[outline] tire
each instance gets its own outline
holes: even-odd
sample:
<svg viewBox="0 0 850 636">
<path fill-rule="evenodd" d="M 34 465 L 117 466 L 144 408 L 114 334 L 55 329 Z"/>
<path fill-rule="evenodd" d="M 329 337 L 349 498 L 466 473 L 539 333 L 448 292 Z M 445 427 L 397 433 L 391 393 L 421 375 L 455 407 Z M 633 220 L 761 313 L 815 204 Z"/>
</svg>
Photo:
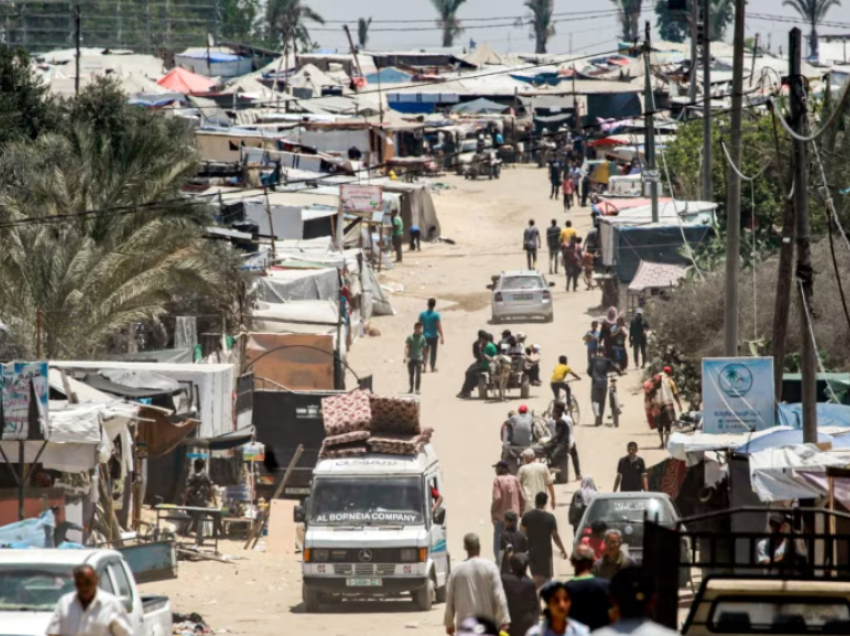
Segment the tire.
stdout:
<svg viewBox="0 0 850 636">
<path fill-rule="evenodd" d="M 619 419 L 620 411 L 619 402 L 615 395 L 609 392 L 609 405 L 611 409 L 612 421 L 614 427 L 619 427 Z"/>
<path fill-rule="evenodd" d="M 447 590 L 448 580 L 451 572 L 450 559 L 447 553 L 447 560 L 446 583 L 443 587 L 436 587 L 435 593 L 435 603 L 440 604 L 444 604 L 447 599 Z"/>
<path fill-rule="evenodd" d="M 412 598 L 414 605 L 416 611 L 426 612 L 431 610 L 433 605 L 436 594 L 434 581 L 429 578 L 427 585 L 423 588 L 412 593 Z"/>
<path fill-rule="evenodd" d="M 478 397 L 482 400 L 486 400 L 488 396 L 488 392 L 487 385 L 486 381 L 483 376 L 479 378 L 478 389 Z"/>
<path fill-rule="evenodd" d="M 544 318 L 544 323 L 552 323 L 554 320 L 554 316 L 552 313 Z"/>
<path fill-rule="evenodd" d="M 306 585 L 302 584 L 302 594 L 305 613 L 318 613 L 320 609 L 320 604 L 321 594 L 316 590 L 312 590 Z"/>
<path fill-rule="evenodd" d="M 520 393 L 521 399 L 528 399 L 530 394 L 530 382 L 527 376 L 523 378 L 520 388 Z"/>
<path fill-rule="evenodd" d="M 581 413 L 579 404 L 574 395 L 573 394 L 570 404 L 569 413 L 573 421 L 574 425 L 579 426 L 581 421 Z"/>
</svg>

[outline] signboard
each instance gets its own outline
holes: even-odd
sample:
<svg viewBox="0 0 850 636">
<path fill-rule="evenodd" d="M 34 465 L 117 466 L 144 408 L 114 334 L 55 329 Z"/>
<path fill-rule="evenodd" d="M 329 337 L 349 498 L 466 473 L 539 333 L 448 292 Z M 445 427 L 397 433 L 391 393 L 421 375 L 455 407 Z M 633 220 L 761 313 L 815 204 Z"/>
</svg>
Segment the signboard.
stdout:
<svg viewBox="0 0 850 636">
<path fill-rule="evenodd" d="M 775 425 L 775 411 L 773 357 L 741 357 L 737 358 L 705 358 L 702 364 L 702 385 L 704 416 L 704 432 L 710 434 L 747 433 L 764 430 Z"/>
<path fill-rule="evenodd" d="M 3 426 L 0 439 L 7 441 L 14 440 L 27 440 L 29 432 L 29 412 L 32 393 L 31 386 L 34 391 L 37 402 L 39 416 L 43 424 L 47 417 L 49 399 L 48 362 L 24 362 L 16 361 L 1 365 L 2 390 Z"/>
<path fill-rule="evenodd" d="M 371 218 L 374 213 L 382 211 L 383 207 L 382 202 L 382 186 L 345 184 L 340 186 L 340 202 L 343 213 L 363 215 L 367 215 Z"/>
<path fill-rule="evenodd" d="M 242 446 L 243 461 L 264 461 L 264 445 L 257 442 L 252 442 Z"/>
</svg>

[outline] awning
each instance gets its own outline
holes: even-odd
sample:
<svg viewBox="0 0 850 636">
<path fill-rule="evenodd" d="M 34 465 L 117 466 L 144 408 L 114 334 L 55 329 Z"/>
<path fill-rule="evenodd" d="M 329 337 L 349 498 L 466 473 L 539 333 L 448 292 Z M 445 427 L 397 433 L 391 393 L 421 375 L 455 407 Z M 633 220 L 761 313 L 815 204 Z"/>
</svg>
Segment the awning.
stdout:
<svg viewBox="0 0 850 636">
<path fill-rule="evenodd" d="M 753 490 L 762 502 L 767 502 L 815 498 L 827 494 L 816 481 L 801 479 L 800 472 L 825 474 L 828 466 L 844 467 L 850 464 L 850 452 L 821 452 L 815 445 L 797 445 L 789 447 L 774 448 L 752 454 L 749 459 L 750 475 Z"/>
<path fill-rule="evenodd" d="M 128 386 L 114 382 L 96 373 L 89 373 L 79 375 L 75 374 L 75 378 L 83 382 L 93 388 L 106 393 L 132 399 L 150 398 L 165 395 L 171 395 L 176 392 L 174 389 L 152 388 L 141 388 Z M 178 387 L 177 391 L 181 389 Z"/>
<path fill-rule="evenodd" d="M 228 433 L 223 434 L 217 437 L 203 440 L 201 439 L 184 439 L 182 443 L 183 445 L 207 448 L 211 450 L 229 450 L 239 447 L 252 441 L 255 436 L 255 431 L 253 426 L 250 426 Z"/>
<path fill-rule="evenodd" d="M 674 287 L 680 279 L 684 277 L 687 269 L 684 265 L 656 263 L 641 260 L 637 273 L 629 285 L 628 290 L 635 293 L 650 289 L 668 289 Z"/>
</svg>

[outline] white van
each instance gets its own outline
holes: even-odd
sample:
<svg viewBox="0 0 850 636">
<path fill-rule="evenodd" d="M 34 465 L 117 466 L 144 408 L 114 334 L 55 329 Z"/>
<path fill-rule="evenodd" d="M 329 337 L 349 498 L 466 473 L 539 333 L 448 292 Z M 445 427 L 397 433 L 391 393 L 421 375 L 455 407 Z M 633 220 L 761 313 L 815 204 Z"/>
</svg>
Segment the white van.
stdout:
<svg viewBox="0 0 850 636">
<path fill-rule="evenodd" d="M 306 523 L 303 557 L 303 598 L 306 612 L 317 612 L 321 603 L 351 597 L 395 597 L 408 593 L 419 610 L 428 611 L 434 602 L 444 602 L 451 561 L 447 549 L 444 510 L 441 506 L 432 512 L 437 497 L 443 490 L 443 480 L 439 462 L 430 443 L 416 456 L 374 454 L 353 458 L 320 460 L 315 467 L 310 497 L 295 512 L 295 521 Z"/>
</svg>

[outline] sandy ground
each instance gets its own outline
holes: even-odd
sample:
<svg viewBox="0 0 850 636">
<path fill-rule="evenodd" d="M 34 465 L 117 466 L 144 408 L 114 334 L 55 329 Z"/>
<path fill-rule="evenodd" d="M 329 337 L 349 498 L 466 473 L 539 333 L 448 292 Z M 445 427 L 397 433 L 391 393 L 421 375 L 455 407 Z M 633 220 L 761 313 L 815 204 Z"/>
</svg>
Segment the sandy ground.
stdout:
<svg viewBox="0 0 850 636">
<path fill-rule="evenodd" d="M 569 217 L 582 237 L 591 226 L 589 208 L 573 209 L 567 216 L 561 202 L 548 199 L 548 173 L 528 166 L 503 171 L 501 180 L 471 182 L 452 176 L 445 179 L 453 188 L 434 196 L 444 235 L 457 243 L 424 244 L 421 253 L 405 252 L 402 266 L 382 275 L 382 281 L 404 285 L 404 292 L 391 295 L 397 315 L 373 320 L 382 335 L 357 341 L 348 361 L 360 375 L 374 374 L 374 389 L 381 394 L 399 394 L 407 389 L 406 366 L 402 363 L 404 342 L 428 297 L 437 297 L 447 344 L 439 350 L 438 373 L 423 376 L 422 397 L 423 425 L 435 428 L 434 444 L 443 464 L 449 550 L 454 560 L 463 559 L 462 538 L 467 531 L 480 533 L 485 556 L 492 539 L 489 506 L 494 463 L 500 456 L 499 428 L 508 410 L 520 405 L 518 396 L 505 403 L 456 399 L 478 329 L 490 328 L 489 277 L 503 270 L 525 267 L 521 232 L 531 217 L 543 233 L 553 218 L 561 225 Z M 235 563 L 182 563 L 179 580 L 146 586 L 146 591 L 170 595 L 175 611 L 201 613 L 214 629 L 241 634 L 271 635 L 281 632 L 354 636 L 391 635 L 414 629 L 429 636 L 442 633 L 443 605 L 438 605 L 429 613 L 413 612 L 409 602 L 351 603 L 327 607 L 324 614 L 305 615 L 302 608 L 299 558 L 241 551 L 241 544 L 222 542 L 221 552 L 246 558 Z M 648 466 L 663 459 L 667 452 L 658 450 L 658 437 L 645 426 L 638 372 L 631 370 L 621 383 L 620 397 L 624 410 L 619 429 L 592 427 L 589 381 L 585 373 L 586 351 L 581 339 L 592 318 L 602 314 L 599 291 L 564 292 L 564 276 L 557 276 L 554 290 L 555 320 L 550 324 L 511 325 L 543 347 L 542 386 L 533 389 L 528 408 L 541 413 L 552 399 L 547 380 L 559 355 L 567 355 L 584 379 L 575 385 L 584 421 L 575 429 L 583 474 L 593 476 L 601 491 L 612 490 L 617 460 L 625 454 L 627 441 L 637 441 Z M 558 519 L 562 537 L 572 539 L 567 517 L 569 501 L 578 483 L 556 486 Z M 554 568 L 558 577 L 571 575 L 569 562 L 557 560 Z M 546 260 L 538 265 L 545 272 Z"/>
</svg>

